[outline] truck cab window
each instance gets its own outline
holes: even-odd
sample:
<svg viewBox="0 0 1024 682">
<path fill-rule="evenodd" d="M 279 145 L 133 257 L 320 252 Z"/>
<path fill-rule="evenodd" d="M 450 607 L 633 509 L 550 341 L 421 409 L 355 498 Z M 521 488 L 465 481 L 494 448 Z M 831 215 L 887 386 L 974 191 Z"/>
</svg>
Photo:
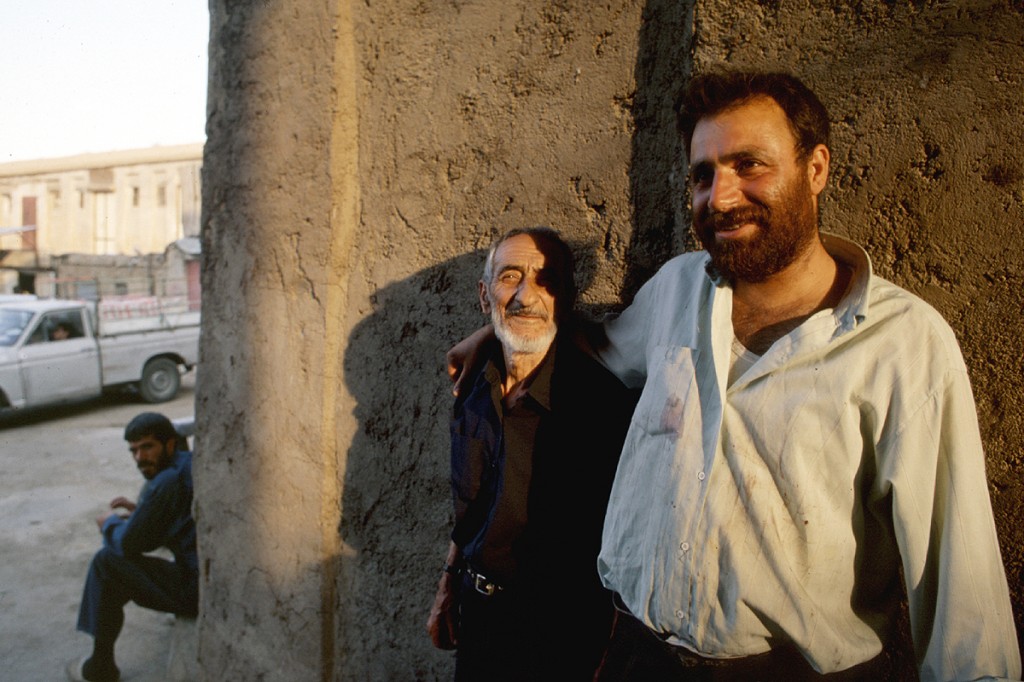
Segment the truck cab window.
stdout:
<svg viewBox="0 0 1024 682">
<path fill-rule="evenodd" d="M 48 342 L 57 342 L 84 336 L 82 322 L 80 313 L 76 311 L 64 311 L 55 313 L 50 313 L 42 317 L 30 336 L 27 344 L 34 344 Z"/>
</svg>

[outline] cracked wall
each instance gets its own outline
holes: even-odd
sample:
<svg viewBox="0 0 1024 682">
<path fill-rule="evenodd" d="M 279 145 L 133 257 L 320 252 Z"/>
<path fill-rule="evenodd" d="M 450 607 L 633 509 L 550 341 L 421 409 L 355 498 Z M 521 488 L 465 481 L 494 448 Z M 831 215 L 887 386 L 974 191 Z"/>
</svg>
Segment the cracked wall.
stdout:
<svg viewBox="0 0 1024 682">
<path fill-rule="evenodd" d="M 451 656 L 431 649 L 423 627 L 441 563 L 450 519 L 446 448 L 449 393 L 441 362 L 447 345 L 481 323 L 474 294 L 484 248 L 500 230 L 524 224 L 552 224 L 580 250 L 581 305 L 596 313 L 627 299 L 663 260 L 692 245 L 671 107 L 675 91 L 691 71 L 718 63 L 791 69 L 813 85 L 831 111 L 834 127 L 832 176 L 824 205 L 824 227 L 864 243 L 880 273 L 922 296 L 942 311 L 961 339 L 978 400 L 996 515 L 1020 629 L 1022 494 L 1023 272 L 1014 246 L 1024 221 L 1021 61 L 1024 9 L 1019 2 L 807 3 L 641 0 L 489 3 L 483 0 L 248 3 L 211 2 L 210 87 L 203 187 L 204 325 L 198 392 L 197 506 L 203 571 L 200 657 L 206 680 L 447 679 Z"/>
</svg>

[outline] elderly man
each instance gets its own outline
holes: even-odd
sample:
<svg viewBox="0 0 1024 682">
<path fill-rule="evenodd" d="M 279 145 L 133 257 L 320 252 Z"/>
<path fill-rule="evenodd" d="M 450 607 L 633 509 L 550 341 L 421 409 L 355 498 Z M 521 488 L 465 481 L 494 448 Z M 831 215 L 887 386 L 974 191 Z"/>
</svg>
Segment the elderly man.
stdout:
<svg viewBox="0 0 1024 682">
<path fill-rule="evenodd" d="M 629 386 L 643 387 L 610 497 L 598 567 L 603 583 L 616 593 L 621 611 L 601 679 L 818 679 L 886 679 L 881 650 L 891 635 L 904 577 L 921 680 L 1019 679 L 1020 657 L 989 499 L 974 402 L 956 337 L 937 312 L 916 297 L 873 274 L 866 252 L 851 242 L 818 231 L 818 201 L 829 172 L 828 115 L 818 98 L 795 77 L 772 73 L 724 73 L 696 78 L 681 98 L 678 121 L 688 157 L 694 229 L 705 249 L 670 260 L 593 344 L 602 362 Z"/>
<path fill-rule="evenodd" d="M 500 344 L 456 401 L 451 427 L 451 464 L 456 517 L 451 544 L 427 627 L 436 647 L 457 647 L 455 680 L 591 680 L 609 636 L 613 611 L 610 593 L 603 590 L 594 571 L 606 501 L 633 404 L 623 385 L 570 343 L 559 343 L 575 294 L 571 251 L 553 230 L 544 227 L 508 231 L 490 250 L 479 287 L 480 307 L 492 320 Z"/>
<path fill-rule="evenodd" d="M 115 682 L 120 678 L 114 655 L 114 645 L 124 623 L 124 606 L 130 600 L 143 607 L 191 617 L 196 616 L 198 600 L 198 566 L 195 525 L 191 513 L 193 490 L 190 453 L 178 448 L 179 437 L 170 421 L 160 413 L 141 413 L 127 424 L 124 435 L 136 466 L 146 481 L 136 503 L 122 496 L 110 502 L 111 511 L 95 519 L 103 538 L 103 546 L 95 555 L 90 565 L 78 618 L 78 629 L 95 638 L 92 656 L 68 666 L 69 679 L 93 682 Z M 161 546 L 172 551 L 174 561 L 145 555 Z"/>
</svg>

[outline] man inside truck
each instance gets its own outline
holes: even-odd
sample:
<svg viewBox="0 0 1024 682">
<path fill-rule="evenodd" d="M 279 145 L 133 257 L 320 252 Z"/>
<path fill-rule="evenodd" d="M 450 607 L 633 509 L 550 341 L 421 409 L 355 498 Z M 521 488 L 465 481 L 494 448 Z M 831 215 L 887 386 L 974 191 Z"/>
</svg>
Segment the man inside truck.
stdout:
<svg viewBox="0 0 1024 682">
<path fill-rule="evenodd" d="M 57 322 L 54 326 L 50 334 L 50 341 L 56 341 L 65 340 L 72 337 L 73 335 L 72 331 L 69 325 L 63 322 Z"/>
<path fill-rule="evenodd" d="M 44 315 L 31 333 L 28 343 L 33 344 L 65 340 L 71 338 L 79 338 L 84 336 L 82 328 L 81 314 L 77 311 L 60 311 Z"/>
<path fill-rule="evenodd" d="M 67 671 L 71 681 L 114 682 L 120 679 L 114 655 L 114 645 L 124 623 L 124 606 L 130 600 L 143 607 L 195 618 L 198 606 L 198 566 L 195 525 L 191 513 L 193 486 L 191 471 L 191 453 L 181 448 L 185 443 L 168 418 L 161 414 L 149 412 L 134 417 L 126 427 L 124 437 L 137 467 L 146 480 L 136 503 L 119 496 L 109 503 L 110 510 L 95 519 L 103 538 L 103 546 L 94 556 L 88 571 L 76 628 L 94 637 L 93 655 L 69 665 Z M 166 547 L 174 556 L 173 562 L 147 554 L 160 547 Z"/>
</svg>

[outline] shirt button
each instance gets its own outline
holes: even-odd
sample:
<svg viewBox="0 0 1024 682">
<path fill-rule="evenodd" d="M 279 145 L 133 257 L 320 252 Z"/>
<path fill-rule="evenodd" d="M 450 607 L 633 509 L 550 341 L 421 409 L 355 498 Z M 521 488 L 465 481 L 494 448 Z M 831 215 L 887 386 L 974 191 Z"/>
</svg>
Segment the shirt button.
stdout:
<svg viewBox="0 0 1024 682">
<path fill-rule="evenodd" d="M 705 480 L 705 473 L 702 471 L 697 474 L 697 478 L 700 482 L 701 481 Z"/>
<path fill-rule="evenodd" d="M 684 616 L 684 614 L 682 610 L 677 610 L 675 613 L 676 617 L 682 619 Z"/>
<path fill-rule="evenodd" d="M 688 542 L 683 542 L 681 543 L 680 544 L 680 549 L 685 552 L 689 550 L 690 546 Z"/>
</svg>

